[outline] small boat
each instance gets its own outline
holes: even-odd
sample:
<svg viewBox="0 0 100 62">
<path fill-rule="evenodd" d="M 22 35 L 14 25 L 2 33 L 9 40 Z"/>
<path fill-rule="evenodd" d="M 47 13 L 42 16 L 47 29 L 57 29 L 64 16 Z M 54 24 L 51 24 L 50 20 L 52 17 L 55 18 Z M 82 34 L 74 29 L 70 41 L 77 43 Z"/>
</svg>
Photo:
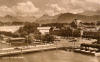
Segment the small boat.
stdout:
<svg viewBox="0 0 100 62">
<path fill-rule="evenodd" d="M 96 56 L 100 56 L 100 52 L 92 51 L 92 52 L 88 50 L 88 51 L 83 50 L 79 49 L 74 49 L 74 52 L 78 52 L 79 53 L 92 55 Z"/>
</svg>

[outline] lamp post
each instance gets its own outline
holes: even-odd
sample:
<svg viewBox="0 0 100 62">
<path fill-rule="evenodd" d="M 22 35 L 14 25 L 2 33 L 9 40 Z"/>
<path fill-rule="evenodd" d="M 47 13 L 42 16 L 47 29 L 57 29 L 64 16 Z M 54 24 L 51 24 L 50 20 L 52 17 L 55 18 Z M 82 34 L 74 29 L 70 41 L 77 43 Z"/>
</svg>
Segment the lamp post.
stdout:
<svg viewBox="0 0 100 62">
<path fill-rule="evenodd" d="M 22 41 L 21 43 L 21 55 L 22 53 Z"/>
<path fill-rule="evenodd" d="M 27 42 L 27 46 L 28 46 L 28 42 L 29 36 L 27 34 L 26 38 Z"/>
<path fill-rule="evenodd" d="M 84 30 L 80 30 L 81 39 L 82 39 L 83 31 Z"/>
<path fill-rule="evenodd" d="M 73 29 L 72 31 L 72 41 L 74 44 L 74 49 L 75 47 L 75 40 L 73 40 Z"/>
<path fill-rule="evenodd" d="M 57 40 L 56 42 L 56 51 L 57 49 Z"/>
</svg>

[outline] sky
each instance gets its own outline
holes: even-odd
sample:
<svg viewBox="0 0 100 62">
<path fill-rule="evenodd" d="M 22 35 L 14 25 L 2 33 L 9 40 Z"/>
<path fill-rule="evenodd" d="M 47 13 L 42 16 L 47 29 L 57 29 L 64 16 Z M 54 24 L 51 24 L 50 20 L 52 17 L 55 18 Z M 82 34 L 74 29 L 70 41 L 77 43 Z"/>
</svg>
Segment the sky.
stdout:
<svg viewBox="0 0 100 62">
<path fill-rule="evenodd" d="M 98 11 L 100 11 L 100 0 L 0 0 L 0 16 L 4 16 L 10 14 L 8 15 L 17 16 L 24 16 L 22 17 L 29 16 L 34 16 L 39 17 L 43 15 L 43 14 L 47 14 L 51 16 L 52 16 L 62 13 L 71 13 L 75 14 L 80 13 L 89 12 L 93 11 L 94 13 Z"/>
</svg>

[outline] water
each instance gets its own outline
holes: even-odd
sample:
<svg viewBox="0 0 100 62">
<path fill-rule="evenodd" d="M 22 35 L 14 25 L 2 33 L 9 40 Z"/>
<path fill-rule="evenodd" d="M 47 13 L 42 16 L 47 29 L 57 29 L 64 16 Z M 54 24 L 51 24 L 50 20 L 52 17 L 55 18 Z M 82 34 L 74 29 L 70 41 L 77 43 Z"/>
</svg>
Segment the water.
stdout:
<svg viewBox="0 0 100 62">
<path fill-rule="evenodd" d="M 87 55 L 79 53 L 72 52 L 61 50 L 52 50 L 50 51 L 42 51 L 44 52 L 40 51 L 42 52 L 29 53 L 17 55 L 8 56 L 2 57 L 0 57 L 0 62 L 100 62 L 100 57 L 93 56 L 91 55 Z M 4 48 L 11 47 L 22 46 L 19 44 L 15 44 L 9 45 L 0 43 L 0 48 Z M 42 50 L 42 47 L 41 48 Z"/>
<path fill-rule="evenodd" d="M 42 52 L 29 53 L 25 54 L 15 55 L 10 56 L 0 57 L 0 62 L 100 62 L 100 57 L 93 56 L 91 55 L 87 55 L 79 53 L 72 52 L 61 50 L 52 50 L 50 51 L 42 51 L 44 52 L 40 51 Z M 0 47 L 4 48 L 9 47 L 10 47 L 21 46 L 19 45 L 15 44 L 17 45 L 14 44 L 10 46 L 9 45 L 0 43 Z M 42 47 L 41 48 L 42 50 Z"/>
<path fill-rule="evenodd" d="M 85 55 L 78 53 L 71 52 L 60 50 L 54 50 L 50 51 L 46 51 L 33 53 L 30 53 L 19 55 L 8 56 L 9 58 L 3 57 L 0 58 L 0 61 L 3 62 L 100 62 L 100 58 L 98 57 L 93 56 L 89 55 Z M 18 58 L 13 58 L 15 57 L 20 57 Z M 3 58 L 7 58 L 5 59 Z"/>
<path fill-rule="evenodd" d="M 12 32 L 15 32 L 16 31 L 21 27 L 23 26 L 21 25 L 17 25 L 19 26 L 0 26 L 0 31 L 5 31 L 10 32 L 8 31 Z"/>
</svg>

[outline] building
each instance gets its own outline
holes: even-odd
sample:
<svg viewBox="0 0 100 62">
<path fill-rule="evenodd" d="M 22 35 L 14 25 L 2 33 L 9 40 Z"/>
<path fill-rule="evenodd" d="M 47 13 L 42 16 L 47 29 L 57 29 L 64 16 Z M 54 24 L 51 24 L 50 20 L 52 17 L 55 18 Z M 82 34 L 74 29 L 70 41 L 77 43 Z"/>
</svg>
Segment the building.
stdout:
<svg viewBox="0 0 100 62">
<path fill-rule="evenodd" d="M 78 28 L 68 27 L 65 32 L 67 33 L 65 33 L 67 37 L 80 37 L 81 36 L 81 32 L 83 32 Z"/>
<path fill-rule="evenodd" d="M 49 31 L 51 27 L 37 27 L 37 28 L 41 34 L 45 34 L 50 32 Z"/>
<path fill-rule="evenodd" d="M 25 38 L 10 38 L 6 41 L 9 43 L 24 43 L 25 42 Z"/>
<path fill-rule="evenodd" d="M 58 28 L 54 27 L 52 28 L 51 28 L 49 33 L 52 35 L 62 35 L 62 30 Z"/>
<path fill-rule="evenodd" d="M 98 32 L 97 34 L 98 30 L 96 27 L 86 27 L 88 28 L 84 28 L 83 31 L 83 35 L 81 36 L 88 38 L 97 38 L 97 36 Z"/>
<path fill-rule="evenodd" d="M 83 27 L 82 23 L 79 19 L 75 19 L 70 25 L 70 26 L 75 28 L 79 28 Z"/>
</svg>

